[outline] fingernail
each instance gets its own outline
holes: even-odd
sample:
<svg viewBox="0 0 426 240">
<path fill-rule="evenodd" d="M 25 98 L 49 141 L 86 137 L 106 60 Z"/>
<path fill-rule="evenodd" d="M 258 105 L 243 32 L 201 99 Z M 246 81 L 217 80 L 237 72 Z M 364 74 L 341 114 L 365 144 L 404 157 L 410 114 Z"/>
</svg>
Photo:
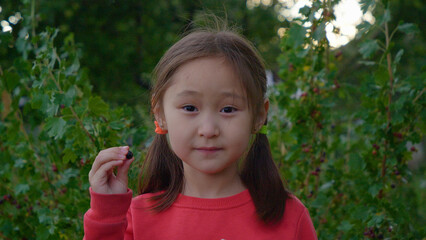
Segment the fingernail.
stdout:
<svg viewBox="0 0 426 240">
<path fill-rule="evenodd" d="M 128 147 L 126 146 L 122 146 L 124 147 L 120 147 L 121 149 L 122 154 L 123 153 L 127 153 L 128 151 Z"/>
</svg>

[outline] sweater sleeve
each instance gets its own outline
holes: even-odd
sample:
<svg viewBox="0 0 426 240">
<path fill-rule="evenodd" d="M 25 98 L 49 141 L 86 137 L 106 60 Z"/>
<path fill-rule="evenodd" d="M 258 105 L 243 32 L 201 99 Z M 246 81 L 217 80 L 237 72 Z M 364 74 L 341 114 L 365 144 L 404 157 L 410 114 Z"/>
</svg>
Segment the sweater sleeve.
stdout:
<svg viewBox="0 0 426 240">
<path fill-rule="evenodd" d="M 132 199 L 132 192 L 129 188 L 126 194 L 101 194 L 94 192 L 90 187 L 91 203 L 91 208 L 84 214 L 84 240 L 100 239 L 111 240 L 133 239 L 132 233 L 131 231 L 132 227 L 128 226 L 128 222 L 127 218 L 131 218 L 131 214 L 129 209 Z"/>
<path fill-rule="evenodd" d="M 317 236 L 311 219 L 308 210 L 307 211 L 306 207 L 300 216 L 297 226 L 296 235 L 296 240 L 317 240 Z"/>
</svg>

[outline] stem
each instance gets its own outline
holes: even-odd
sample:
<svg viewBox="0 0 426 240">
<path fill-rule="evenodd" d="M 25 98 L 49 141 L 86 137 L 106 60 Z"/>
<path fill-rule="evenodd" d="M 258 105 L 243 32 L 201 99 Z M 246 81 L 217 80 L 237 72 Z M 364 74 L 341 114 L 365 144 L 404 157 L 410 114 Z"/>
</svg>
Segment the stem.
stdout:
<svg viewBox="0 0 426 240">
<path fill-rule="evenodd" d="M 390 86 L 388 96 L 387 117 L 387 121 L 386 132 L 389 130 L 391 122 L 391 108 L 390 108 L 392 100 L 392 96 L 394 80 L 391 63 L 391 54 L 389 50 L 390 40 L 389 34 L 388 23 L 385 23 L 385 30 L 386 44 L 387 56 L 386 54 L 387 62 L 387 67 L 389 78 L 389 82 Z M 388 144 L 386 142 L 385 144 L 385 151 L 382 162 L 382 168 L 381 175 L 382 179 L 385 175 L 386 169 L 386 153 L 388 148 Z"/>
<path fill-rule="evenodd" d="M 55 197 L 52 184 L 47 171 L 44 163 L 41 159 L 31 141 L 24 127 L 24 124 L 22 114 L 20 111 L 17 111 L 16 114 L 16 118 L 19 120 L 20 124 L 20 129 L 24 135 L 25 138 L 29 145 L 30 149 L 34 152 L 36 159 L 38 162 L 38 164 L 34 164 L 35 166 L 39 164 L 43 165 L 42 166 L 42 170 L 40 170 L 47 180 L 48 184 L 49 182 L 50 189 L 49 187 L 52 197 Z"/>
<path fill-rule="evenodd" d="M 32 32 L 32 36 L 35 37 L 36 35 L 36 30 L 35 32 L 36 27 L 35 14 L 35 0 L 32 0 L 31 5 L 31 20 Z M 34 45 L 37 50 L 38 46 L 36 42 Z"/>
<path fill-rule="evenodd" d="M 425 89 L 424 87 L 421 92 L 420 91 L 419 95 L 416 96 L 412 103 L 414 104 L 418 99 L 419 98 L 420 98 L 423 93 L 424 93 Z"/>
</svg>

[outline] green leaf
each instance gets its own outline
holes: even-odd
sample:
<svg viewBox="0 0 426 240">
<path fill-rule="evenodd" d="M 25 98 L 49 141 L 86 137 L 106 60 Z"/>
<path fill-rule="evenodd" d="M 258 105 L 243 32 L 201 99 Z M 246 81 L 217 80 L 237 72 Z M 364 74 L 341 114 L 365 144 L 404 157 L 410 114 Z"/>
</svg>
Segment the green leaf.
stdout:
<svg viewBox="0 0 426 240">
<path fill-rule="evenodd" d="M 73 86 L 75 85 L 71 86 L 65 94 L 65 95 L 64 99 L 63 104 L 67 107 L 71 106 L 76 96 L 76 92 L 77 94 L 75 87 Z"/>
<path fill-rule="evenodd" d="M 117 120 L 119 121 L 114 121 L 109 124 L 110 127 L 115 130 L 120 130 L 124 128 L 125 126 L 125 124 L 121 121 Z"/>
<path fill-rule="evenodd" d="M 401 48 L 397 53 L 395 57 L 394 63 L 396 64 L 399 63 L 402 56 L 404 52 L 403 48 L 402 50 Z"/>
<path fill-rule="evenodd" d="M 75 162 L 75 161 L 77 157 L 77 155 L 69 148 L 67 148 L 63 151 L 64 155 L 62 159 L 63 163 L 67 163 L 71 162 L 71 163 Z"/>
<path fill-rule="evenodd" d="M 64 72 L 66 76 L 68 76 L 74 74 L 80 67 L 80 63 L 78 57 L 75 57 L 73 63 L 67 68 L 65 72 Z"/>
<path fill-rule="evenodd" d="M 47 132 L 50 137 L 54 137 L 54 139 L 61 139 L 64 134 L 66 130 L 66 121 L 61 118 L 53 117 L 50 118 L 49 117 L 46 123 L 45 128 Z"/>
<path fill-rule="evenodd" d="M 299 47 L 301 47 L 305 40 L 306 36 L 306 28 L 298 24 L 293 24 L 288 32 L 288 37 L 287 42 L 288 46 L 289 46 L 295 49 Z"/>
<path fill-rule="evenodd" d="M 369 40 L 365 42 L 361 45 L 359 51 L 363 56 L 363 58 L 368 58 L 376 52 L 379 48 L 379 46 L 376 40 Z"/>
<path fill-rule="evenodd" d="M 326 36 L 325 26 L 325 22 L 323 22 L 319 25 L 318 25 L 314 33 L 313 34 L 313 38 L 318 41 L 319 41 L 325 38 Z"/>
<path fill-rule="evenodd" d="M 349 223 L 350 222 L 345 220 L 343 221 L 342 221 L 340 225 L 336 228 L 341 231 L 345 231 L 345 232 L 350 230 L 351 228 L 352 230 L 353 224 Z"/>
<path fill-rule="evenodd" d="M 374 7 L 375 3 L 375 0 L 362 0 L 360 1 L 361 9 L 362 10 L 364 14 L 368 11 L 370 7 Z"/>
<path fill-rule="evenodd" d="M 406 24 L 402 24 L 398 26 L 398 30 L 404 33 L 408 34 L 412 33 L 416 33 L 419 32 L 419 31 L 416 25 L 412 23 L 404 23 Z"/>
<path fill-rule="evenodd" d="M 310 8 L 311 9 L 309 6 L 305 6 L 299 9 L 299 13 L 300 13 L 305 16 L 308 17 L 310 12 Z"/>
<path fill-rule="evenodd" d="M 383 24 L 389 22 L 391 19 L 391 13 L 389 9 L 386 9 L 384 12 L 383 16 L 382 17 L 381 24 Z"/>
<path fill-rule="evenodd" d="M 108 115 L 109 110 L 109 106 L 98 96 L 94 97 L 90 97 L 89 102 L 89 110 L 97 116 Z"/>
<path fill-rule="evenodd" d="M 79 172 L 79 171 L 75 169 L 70 168 L 66 170 L 61 174 L 62 178 L 57 182 L 57 186 L 61 186 L 65 185 L 69 182 L 70 178 L 77 177 Z"/>
<path fill-rule="evenodd" d="M 14 166 L 12 167 L 17 168 L 22 168 L 26 165 L 27 161 L 28 160 L 22 159 L 18 159 L 14 162 Z"/>
<path fill-rule="evenodd" d="M 3 77 L 5 81 L 4 83 L 8 92 L 13 92 L 13 91 L 19 84 L 19 76 L 18 74 L 13 72 L 5 71 L 3 74 L 2 79 Z"/>
<path fill-rule="evenodd" d="M 371 27 L 372 26 L 369 22 L 365 21 L 362 22 L 362 23 L 357 26 L 358 31 L 356 35 L 356 39 L 360 39 Z"/>
<path fill-rule="evenodd" d="M 384 220 L 384 216 L 381 214 L 377 214 L 379 215 L 373 215 L 373 216 L 367 224 L 369 227 L 372 226 L 376 226 L 380 225 L 383 221 Z"/>
<path fill-rule="evenodd" d="M 36 231 L 37 240 L 41 240 L 48 239 L 50 234 L 49 235 L 49 230 L 46 228 L 38 228 Z"/>
<path fill-rule="evenodd" d="M 366 166 L 366 164 L 363 158 L 358 155 L 360 154 L 354 153 L 350 155 L 350 158 L 348 164 L 351 171 L 358 172 L 363 170 Z"/>
<path fill-rule="evenodd" d="M 335 181 L 333 180 L 328 182 L 327 182 L 320 186 L 318 190 L 318 191 L 322 191 L 326 190 L 331 187 L 332 187 Z"/>
<path fill-rule="evenodd" d="M 33 95 L 31 101 L 31 107 L 34 109 L 46 109 L 49 102 L 49 96 L 40 92 L 33 92 Z"/>
<path fill-rule="evenodd" d="M 29 189 L 29 185 L 27 184 L 19 184 L 15 186 L 14 191 L 16 195 L 25 194 Z"/>
<path fill-rule="evenodd" d="M 377 183 L 372 185 L 368 188 L 368 191 L 371 195 L 372 197 L 376 197 L 382 187 L 382 184 Z"/>
<path fill-rule="evenodd" d="M 59 104 L 55 103 L 55 99 L 53 99 L 53 102 L 51 102 L 47 103 L 47 109 L 46 107 L 45 111 L 47 115 L 47 116 L 51 117 L 55 116 L 58 112 L 59 108 Z"/>
</svg>

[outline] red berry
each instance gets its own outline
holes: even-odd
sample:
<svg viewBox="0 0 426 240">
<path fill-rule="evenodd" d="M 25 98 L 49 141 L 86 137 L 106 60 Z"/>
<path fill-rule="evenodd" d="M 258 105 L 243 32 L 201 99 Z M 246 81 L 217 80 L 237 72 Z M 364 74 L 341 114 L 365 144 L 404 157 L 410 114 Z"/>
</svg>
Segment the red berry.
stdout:
<svg viewBox="0 0 426 240">
<path fill-rule="evenodd" d="M 311 148 L 310 150 L 310 147 L 306 147 L 301 150 L 306 153 L 310 152 Z"/>
<path fill-rule="evenodd" d="M 343 52 L 342 51 L 338 51 L 335 55 L 335 58 L 340 58 L 338 57 L 342 56 Z"/>
<path fill-rule="evenodd" d="M 400 139 L 402 139 L 403 136 L 402 133 L 397 132 L 392 134 L 394 135 L 394 136 Z"/>
<path fill-rule="evenodd" d="M 80 162 L 81 166 L 84 166 L 85 164 L 85 162 L 83 158 L 81 158 Z"/>
<path fill-rule="evenodd" d="M 313 91 L 313 92 L 318 94 L 319 93 L 319 89 L 318 88 L 314 88 Z"/>
<path fill-rule="evenodd" d="M 305 93 L 304 91 L 301 95 L 302 98 L 306 97 L 307 95 L 306 91 Z"/>
<path fill-rule="evenodd" d="M 334 80 L 334 88 L 336 89 L 340 88 L 340 85 L 338 81 L 336 80 Z"/>
<path fill-rule="evenodd" d="M 373 147 L 377 150 L 381 149 L 380 148 L 380 146 L 379 146 L 375 143 L 374 142 Z"/>
<path fill-rule="evenodd" d="M 374 156 L 378 154 L 377 153 L 376 150 L 373 150 L 372 153 Z"/>
<path fill-rule="evenodd" d="M 294 70 L 294 65 L 293 64 L 289 64 L 289 67 L 288 68 L 290 72 L 293 72 Z"/>
<path fill-rule="evenodd" d="M 314 171 L 312 171 L 311 174 L 312 175 L 318 176 L 318 172 Z"/>
<path fill-rule="evenodd" d="M 58 170 L 56 164 L 53 163 L 52 166 L 52 171 L 57 172 Z"/>
<path fill-rule="evenodd" d="M 409 149 L 413 152 L 417 152 L 417 149 L 413 146 Z"/>
</svg>

